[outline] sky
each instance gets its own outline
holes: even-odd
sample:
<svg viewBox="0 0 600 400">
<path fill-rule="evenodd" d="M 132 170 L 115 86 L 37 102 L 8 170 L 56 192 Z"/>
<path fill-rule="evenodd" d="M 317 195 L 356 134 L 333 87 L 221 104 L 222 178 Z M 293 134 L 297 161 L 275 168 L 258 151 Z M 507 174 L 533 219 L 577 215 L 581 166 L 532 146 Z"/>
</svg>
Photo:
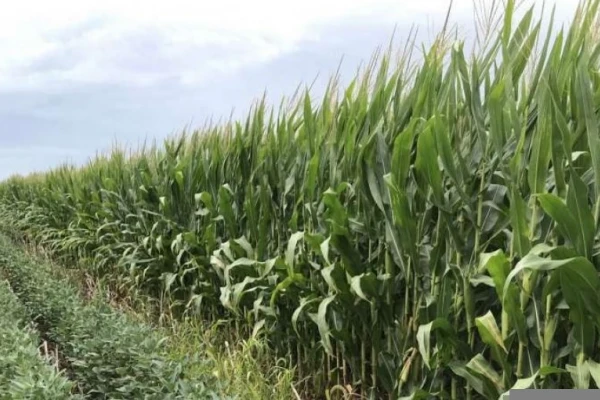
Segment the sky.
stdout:
<svg viewBox="0 0 600 400">
<path fill-rule="evenodd" d="M 0 180 L 12 175 L 46 170 L 65 162 L 82 164 L 99 151 L 107 151 L 115 142 L 134 147 L 145 140 L 160 139 L 188 128 L 201 127 L 207 119 L 226 119 L 232 114 L 243 117 L 253 102 L 265 92 L 270 103 L 278 104 L 282 96 L 292 94 L 300 83 L 309 84 L 319 77 L 315 85 L 316 92 L 339 67 L 342 80 L 352 78 L 361 63 L 367 62 L 378 46 L 387 47 L 393 33 L 396 46 L 401 46 L 413 26 L 419 29 L 418 42 L 430 39 L 443 24 L 450 0 L 312 0 L 292 1 L 270 0 L 197 0 L 141 1 L 103 0 L 55 0 L 51 2 L 21 0 L 4 4 L 0 18 L 0 172 Z M 454 0 L 450 18 L 464 36 L 473 35 L 473 0 Z M 579 0 L 555 0 L 559 22 L 569 21 Z"/>
</svg>

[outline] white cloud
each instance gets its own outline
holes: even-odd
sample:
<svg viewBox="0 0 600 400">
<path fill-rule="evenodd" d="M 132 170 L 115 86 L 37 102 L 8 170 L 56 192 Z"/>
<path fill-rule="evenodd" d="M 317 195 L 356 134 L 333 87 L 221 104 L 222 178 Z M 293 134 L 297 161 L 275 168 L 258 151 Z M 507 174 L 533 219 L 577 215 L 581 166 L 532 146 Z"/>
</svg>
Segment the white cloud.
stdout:
<svg viewBox="0 0 600 400">
<path fill-rule="evenodd" d="M 254 64 L 266 62 L 308 44 L 318 42 L 323 27 L 350 21 L 366 26 L 416 23 L 426 30 L 432 21 L 439 28 L 451 0 L 310 0 L 292 1 L 270 0 L 169 0 L 127 0 L 57 0 L 50 2 L 35 0 L 21 0 L 3 4 L 0 22 L 0 90 L 50 90 L 70 84 L 89 84 L 149 85 L 165 80 L 189 84 L 200 83 L 217 74 L 230 72 Z M 474 0 L 454 0 L 452 15 L 454 20 L 471 20 Z M 574 9 L 578 0 L 556 0 L 560 10 Z"/>
<path fill-rule="evenodd" d="M 134 85 L 147 85 L 163 79 L 175 79 L 184 83 L 194 83 L 205 79 L 213 74 L 235 70 L 244 66 L 267 61 L 293 50 L 302 42 L 319 40 L 319 27 L 346 20 L 365 21 L 376 24 L 413 21 L 417 15 L 426 13 L 433 17 L 443 15 L 450 0 L 431 0 L 422 2 L 391 0 L 312 0 L 294 1 L 260 0 L 246 1 L 232 0 L 210 1 L 158 0 L 130 1 L 110 0 L 102 1 L 58 0 L 51 2 L 41 2 L 37 0 L 23 0 L 4 4 L 0 17 L 0 89 L 47 89 L 67 83 L 112 83 Z M 470 0 L 457 0 L 455 4 L 455 14 L 469 7 Z M 140 43 L 135 41 L 145 35 L 147 40 Z"/>
</svg>

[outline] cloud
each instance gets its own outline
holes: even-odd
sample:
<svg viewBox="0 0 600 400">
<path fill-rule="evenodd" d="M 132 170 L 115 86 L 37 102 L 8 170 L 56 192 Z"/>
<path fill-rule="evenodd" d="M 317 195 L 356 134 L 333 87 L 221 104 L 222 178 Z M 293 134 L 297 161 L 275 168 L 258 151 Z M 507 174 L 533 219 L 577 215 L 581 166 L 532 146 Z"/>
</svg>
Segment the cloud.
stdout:
<svg viewBox="0 0 600 400">
<path fill-rule="evenodd" d="M 172 80 L 190 85 L 202 83 L 219 75 L 230 74 L 248 66 L 263 64 L 296 50 L 300 44 L 317 43 L 322 40 L 323 29 L 336 23 L 363 21 L 373 25 L 414 20 L 419 15 L 427 14 L 434 18 L 444 13 L 450 0 L 431 0 L 427 2 L 405 2 L 394 0 L 357 0 L 350 2 L 339 0 L 306 0 L 295 2 L 284 2 L 272 0 L 239 1 L 229 0 L 215 1 L 153 0 L 124 2 L 115 0 L 95 1 L 59 0 L 50 3 L 28 0 L 6 4 L 0 17 L 0 53 L 4 55 L 0 63 L 0 90 L 59 90 L 66 85 L 97 84 L 116 84 L 128 86 L 146 86 Z M 455 12 L 462 13 L 471 0 L 459 0 L 455 2 Z"/>
</svg>

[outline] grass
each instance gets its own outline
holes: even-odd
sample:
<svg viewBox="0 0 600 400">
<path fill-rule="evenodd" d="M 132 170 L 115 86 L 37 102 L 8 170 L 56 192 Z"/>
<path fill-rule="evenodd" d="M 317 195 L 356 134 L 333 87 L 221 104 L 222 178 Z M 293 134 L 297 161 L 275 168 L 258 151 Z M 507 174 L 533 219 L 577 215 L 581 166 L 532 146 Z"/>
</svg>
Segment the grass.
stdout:
<svg viewBox="0 0 600 400">
<path fill-rule="evenodd" d="M 223 383 L 222 395 L 237 395 L 241 399 L 257 400 L 268 399 L 297 400 L 297 396 L 294 392 L 295 378 L 294 370 L 289 368 L 287 360 L 277 360 L 268 347 L 264 339 L 258 338 L 245 339 L 236 337 L 236 333 L 231 324 L 225 321 L 213 324 L 208 327 L 203 323 L 192 320 L 184 322 L 175 322 L 169 330 L 169 351 L 176 358 L 184 356 L 192 349 L 198 351 L 211 361 L 211 368 L 207 370 L 202 364 L 198 366 L 196 372 L 200 376 L 211 373 Z"/>
</svg>

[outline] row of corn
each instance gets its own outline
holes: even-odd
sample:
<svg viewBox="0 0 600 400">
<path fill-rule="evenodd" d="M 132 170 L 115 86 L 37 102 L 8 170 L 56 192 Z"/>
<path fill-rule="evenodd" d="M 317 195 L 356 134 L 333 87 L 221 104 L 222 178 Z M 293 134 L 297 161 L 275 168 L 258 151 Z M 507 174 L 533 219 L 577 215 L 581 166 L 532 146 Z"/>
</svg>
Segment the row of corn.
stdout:
<svg viewBox="0 0 600 400">
<path fill-rule="evenodd" d="M 515 11 L 515 1 L 507 1 L 504 9 L 481 8 L 470 55 L 449 26 L 418 56 L 413 35 L 397 56 L 391 51 L 377 58 L 342 91 L 334 78 L 318 103 L 307 92 L 282 103 L 276 110 L 259 101 L 245 121 L 232 121 L 129 153 L 118 148 L 80 168 L 64 166 L 45 173 L 10 179 L 0 185 L 0 218 L 12 235 L 37 243 L 66 263 L 76 264 L 124 291 L 152 299 L 176 312 L 211 320 L 232 318 L 241 332 L 262 334 L 279 354 L 297 367 L 298 375 L 315 394 L 354 392 L 373 398 L 497 398 L 512 387 L 561 388 L 598 386 L 600 309 L 598 268 L 600 203 L 600 173 L 598 1 L 582 1 L 571 25 L 561 28 L 553 25 L 553 12 L 546 7 L 543 20 L 535 9 Z"/>
</svg>

